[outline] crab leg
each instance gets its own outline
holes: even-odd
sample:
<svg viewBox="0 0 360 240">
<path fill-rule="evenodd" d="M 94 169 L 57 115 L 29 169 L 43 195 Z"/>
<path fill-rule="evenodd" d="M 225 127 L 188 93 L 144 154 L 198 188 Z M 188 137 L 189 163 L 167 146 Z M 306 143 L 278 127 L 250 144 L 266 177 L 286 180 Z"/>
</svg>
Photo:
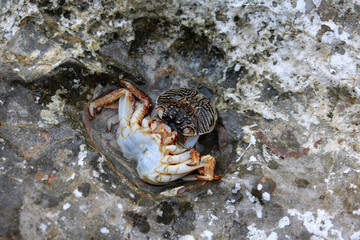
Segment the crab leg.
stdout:
<svg viewBox="0 0 360 240">
<path fill-rule="evenodd" d="M 182 177 L 182 180 L 187 181 L 199 180 L 208 181 L 217 180 L 221 179 L 221 177 L 217 175 L 214 175 L 214 171 L 216 163 L 216 162 L 215 158 L 210 155 L 206 155 L 202 157 L 202 161 L 206 160 L 206 162 L 205 167 L 201 168 L 198 169 L 199 174 L 192 174 Z"/>
<path fill-rule="evenodd" d="M 128 82 L 127 81 L 119 80 L 120 84 L 124 85 L 132 94 L 141 100 L 145 102 L 147 102 L 148 105 L 151 105 L 150 99 L 148 98 L 146 94 L 136 88 L 135 86 Z"/>
<path fill-rule="evenodd" d="M 205 168 L 199 169 L 199 171 L 201 175 L 193 175 L 196 179 L 206 181 L 218 180 L 222 178 L 221 177 L 216 175 L 214 175 L 215 165 L 216 167 L 216 162 L 215 158 L 210 155 L 206 155 L 201 158 L 201 161 L 206 160 Z"/>
<path fill-rule="evenodd" d="M 178 164 L 172 165 L 168 165 L 156 169 L 156 173 L 149 174 L 147 177 L 151 179 L 154 179 L 157 183 L 173 181 L 177 179 L 181 178 L 186 181 L 191 180 L 200 180 L 207 181 L 218 180 L 222 177 L 214 175 L 214 171 L 216 163 L 215 158 L 210 155 L 206 155 L 201 157 L 201 161 L 199 165 L 195 166 L 188 166 L 185 162 Z M 199 170 L 200 174 L 196 174 L 184 176 L 188 173 L 197 169 Z M 191 160 L 188 161 L 191 162 Z"/>
<path fill-rule="evenodd" d="M 106 105 L 113 102 L 118 99 L 125 93 L 126 89 L 117 89 L 113 91 L 93 101 L 89 104 L 89 114 L 93 117 L 95 116 L 95 112 L 97 112 L 99 111 Z"/>
<path fill-rule="evenodd" d="M 116 89 L 118 90 L 122 90 L 115 93 L 118 95 L 112 94 L 114 95 L 110 95 L 110 97 L 105 99 L 101 99 L 102 101 L 103 102 L 112 100 L 113 101 L 117 100 L 117 98 L 119 98 L 118 109 L 118 114 L 115 115 L 108 119 L 107 124 L 107 128 L 110 132 L 112 125 L 119 123 L 124 118 L 124 122 L 128 123 L 130 118 L 133 111 L 133 104 L 135 100 L 132 96 L 132 94 L 126 89 Z M 108 95 L 105 96 L 101 98 L 104 98 Z M 96 101 L 99 99 L 95 100 Z"/>
<path fill-rule="evenodd" d="M 193 149 L 189 150 L 188 150 L 179 154 L 173 155 L 166 155 L 161 161 L 162 163 L 167 164 L 175 164 L 182 163 L 186 161 L 187 161 L 186 165 L 191 167 L 199 165 L 201 161 L 200 154 L 197 150 Z"/>
<path fill-rule="evenodd" d="M 138 106 L 137 106 L 135 111 L 132 116 L 130 120 L 130 126 L 139 125 L 140 125 L 142 121 L 147 114 L 147 110 L 145 104 L 143 103 Z"/>
<path fill-rule="evenodd" d="M 118 105 L 119 106 L 117 102 L 113 102 L 115 103 L 108 104 L 104 106 L 105 108 L 110 109 L 118 109 Z"/>
<path fill-rule="evenodd" d="M 165 154 L 178 154 L 182 153 L 186 151 L 186 149 L 184 149 L 176 145 L 167 145 L 163 147 Z"/>
<path fill-rule="evenodd" d="M 162 163 L 167 164 L 176 164 L 181 163 L 190 159 L 188 158 L 192 158 L 191 157 L 190 151 L 187 151 L 176 155 L 166 155 L 161 161 Z"/>
<path fill-rule="evenodd" d="M 185 174 L 164 175 L 162 174 L 156 173 L 154 172 L 142 177 L 144 181 L 149 182 L 156 185 L 167 184 L 178 179 L 183 178 Z M 196 178 L 192 180 L 197 180 Z"/>
<path fill-rule="evenodd" d="M 186 164 L 192 161 L 190 160 L 177 164 L 161 166 L 155 169 L 156 172 L 163 174 L 184 174 L 189 173 L 195 170 L 206 166 L 206 164 L 203 160 L 199 165 L 195 166 L 189 166 Z"/>
<path fill-rule="evenodd" d="M 151 108 L 152 107 L 150 99 L 142 92 L 130 83 L 122 80 L 119 80 L 120 84 L 124 85 L 133 95 L 139 99 L 144 102 L 141 106 L 137 108 L 136 114 L 133 116 L 136 120 L 139 125 L 143 119 L 148 115 Z"/>
<path fill-rule="evenodd" d="M 189 151 L 191 151 L 191 162 L 187 163 L 188 166 L 196 166 L 200 164 L 200 159 L 201 161 L 200 154 L 197 150 L 193 149 Z"/>
</svg>

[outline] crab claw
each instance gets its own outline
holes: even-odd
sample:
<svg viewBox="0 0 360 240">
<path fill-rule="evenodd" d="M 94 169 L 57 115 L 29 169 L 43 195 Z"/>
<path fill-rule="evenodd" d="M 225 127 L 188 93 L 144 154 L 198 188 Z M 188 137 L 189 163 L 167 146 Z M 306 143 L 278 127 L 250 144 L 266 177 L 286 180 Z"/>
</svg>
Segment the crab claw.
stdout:
<svg viewBox="0 0 360 240">
<path fill-rule="evenodd" d="M 214 175 L 215 165 L 216 167 L 216 162 L 215 158 L 210 155 L 207 155 L 202 157 L 202 160 L 206 160 L 206 164 L 204 168 L 198 170 L 201 175 L 195 175 L 195 178 L 199 180 L 208 181 L 217 180 L 221 179 L 221 177 L 217 175 Z"/>
</svg>

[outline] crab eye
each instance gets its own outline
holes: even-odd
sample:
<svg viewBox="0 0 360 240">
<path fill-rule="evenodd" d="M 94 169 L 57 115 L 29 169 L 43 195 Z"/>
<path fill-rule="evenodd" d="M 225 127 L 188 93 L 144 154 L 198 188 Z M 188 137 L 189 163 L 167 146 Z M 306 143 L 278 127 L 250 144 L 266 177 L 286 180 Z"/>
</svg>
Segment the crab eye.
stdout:
<svg viewBox="0 0 360 240">
<path fill-rule="evenodd" d="M 190 136 L 194 135 L 194 130 L 192 128 L 188 127 L 187 127 L 182 130 L 182 134 L 185 136 Z"/>
<path fill-rule="evenodd" d="M 157 110 L 157 114 L 160 119 L 162 119 L 164 113 L 164 109 L 162 107 L 158 107 Z"/>
</svg>

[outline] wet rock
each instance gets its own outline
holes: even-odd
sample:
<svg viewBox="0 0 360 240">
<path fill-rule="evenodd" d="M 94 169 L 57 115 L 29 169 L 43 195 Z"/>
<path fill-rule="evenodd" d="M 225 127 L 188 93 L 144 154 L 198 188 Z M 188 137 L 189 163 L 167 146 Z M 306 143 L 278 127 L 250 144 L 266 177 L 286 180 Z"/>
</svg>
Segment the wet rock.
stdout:
<svg viewBox="0 0 360 240">
<path fill-rule="evenodd" d="M 232 67 L 227 69 L 226 72 L 226 78 L 224 87 L 229 88 L 236 88 L 236 84 L 248 73 L 248 70 L 246 70 L 245 66 L 242 66 L 238 63 L 237 63 L 232 66 Z"/>
<path fill-rule="evenodd" d="M 20 234 L 19 229 L 19 225 L 20 211 L 23 204 L 23 200 L 22 185 L 17 179 L 13 179 L 9 178 L 5 175 L 1 175 L 0 179 L 3 185 L 1 189 L 1 195 L 0 200 L 2 205 L 7 207 L 2 207 L 0 212 L 2 217 L 1 218 L 1 222 L 0 233 L 4 236 L 19 236 Z"/>
<path fill-rule="evenodd" d="M 172 206 L 167 202 L 162 202 L 159 207 L 159 209 L 161 212 L 161 216 L 159 216 L 157 217 L 157 221 L 158 223 L 162 223 L 166 225 L 170 224 L 170 223 L 175 217 L 174 210 Z"/>
<path fill-rule="evenodd" d="M 246 239 L 246 237 L 249 231 L 247 228 L 246 224 L 244 223 L 241 224 L 241 223 L 234 221 L 232 225 L 232 230 L 231 228 L 230 235 L 231 239 Z"/>
<path fill-rule="evenodd" d="M 127 218 L 129 222 L 130 221 L 133 226 L 138 228 L 140 232 L 145 234 L 149 232 L 150 230 L 150 226 L 147 220 L 147 217 L 139 214 L 128 211 L 129 212 L 125 212 L 125 218 Z"/>
<path fill-rule="evenodd" d="M 78 189 L 78 191 L 83 195 L 81 196 L 88 197 L 89 195 L 89 191 L 91 190 L 91 186 L 90 183 L 84 183 L 80 185 Z"/>
<path fill-rule="evenodd" d="M 276 188 L 276 182 L 275 182 L 270 178 L 265 176 L 263 177 L 257 181 L 256 185 L 252 190 L 251 192 L 253 196 L 255 196 L 263 205 L 264 201 L 270 201 L 270 198 L 271 196 L 274 192 Z"/>
<path fill-rule="evenodd" d="M 305 179 L 299 178 L 300 179 L 296 179 L 296 184 L 297 184 L 299 188 L 306 188 L 308 186 L 309 182 Z"/>
<path fill-rule="evenodd" d="M 178 216 L 175 220 L 175 222 L 173 226 L 173 230 L 180 235 L 185 235 L 189 233 L 194 230 L 195 230 L 195 227 L 193 222 L 195 219 L 195 214 L 193 210 L 192 204 L 184 202 L 186 203 L 181 203 L 179 207 L 179 214 Z"/>
</svg>

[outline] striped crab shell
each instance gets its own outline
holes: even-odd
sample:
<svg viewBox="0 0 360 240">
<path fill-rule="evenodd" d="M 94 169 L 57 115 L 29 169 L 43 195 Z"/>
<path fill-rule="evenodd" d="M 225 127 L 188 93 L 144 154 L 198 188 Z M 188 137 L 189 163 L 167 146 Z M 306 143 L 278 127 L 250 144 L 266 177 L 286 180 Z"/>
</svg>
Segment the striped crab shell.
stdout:
<svg viewBox="0 0 360 240">
<path fill-rule="evenodd" d="M 175 89 L 172 89 L 159 96 L 156 103 L 158 107 L 156 107 L 159 118 L 165 121 L 170 127 L 186 137 L 190 137 L 205 134 L 211 132 L 215 127 L 217 119 L 217 114 L 216 109 L 211 100 L 197 90 L 188 88 L 179 88 Z"/>
</svg>

